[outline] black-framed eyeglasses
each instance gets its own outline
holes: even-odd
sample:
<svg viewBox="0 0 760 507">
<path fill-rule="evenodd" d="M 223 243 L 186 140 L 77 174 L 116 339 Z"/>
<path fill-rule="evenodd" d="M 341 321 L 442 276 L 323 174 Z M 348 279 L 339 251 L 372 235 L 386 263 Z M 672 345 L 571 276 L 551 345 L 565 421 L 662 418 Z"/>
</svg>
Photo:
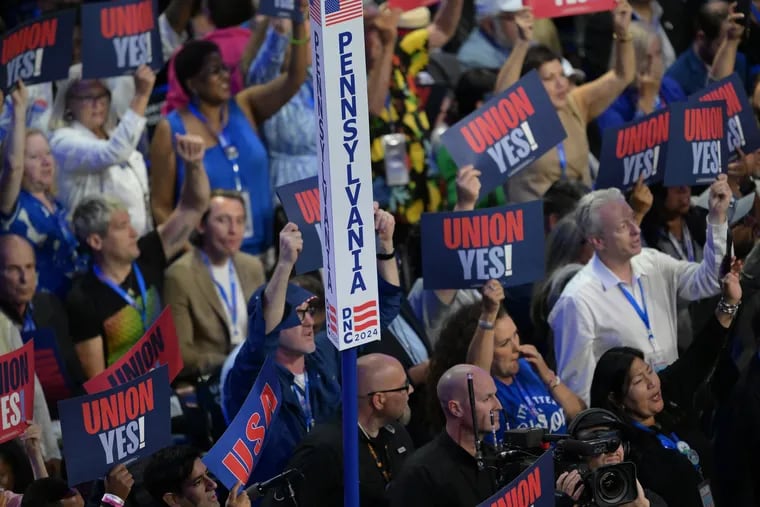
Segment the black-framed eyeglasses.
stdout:
<svg viewBox="0 0 760 507">
<path fill-rule="evenodd" d="M 384 393 L 403 392 L 408 392 L 411 386 L 408 378 L 404 385 L 400 387 L 392 389 L 380 390 L 370 392 L 360 397 L 370 397 L 376 394 Z"/>
<path fill-rule="evenodd" d="M 80 101 L 85 104 L 90 104 L 88 105 L 94 106 L 98 103 L 102 103 L 104 104 L 109 101 L 110 101 L 111 97 L 110 93 L 106 92 L 101 93 L 89 95 L 74 95 L 73 98 Z"/>
<path fill-rule="evenodd" d="M 303 323 L 306 317 L 307 313 L 311 316 L 313 317 L 316 313 L 316 308 L 312 306 L 310 306 L 304 309 L 296 309 L 295 311 L 301 323 Z"/>
</svg>

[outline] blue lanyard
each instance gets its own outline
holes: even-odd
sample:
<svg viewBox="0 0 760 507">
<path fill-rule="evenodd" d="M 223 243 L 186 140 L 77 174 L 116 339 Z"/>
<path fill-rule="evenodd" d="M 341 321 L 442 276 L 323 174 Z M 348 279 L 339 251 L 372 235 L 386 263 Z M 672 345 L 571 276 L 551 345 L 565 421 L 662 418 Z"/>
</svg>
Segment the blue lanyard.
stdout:
<svg viewBox="0 0 760 507">
<path fill-rule="evenodd" d="M 291 387 L 298 400 L 302 410 L 306 427 L 306 431 L 309 432 L 315 424 L 309 398 L 309 386 L 308 373 L 304 370 L 304 381 L 305 389 L 303 390 L 295 383 L 291 384 Z"/>
<path fill-rule="evenodd" d="M 534 403 L 516 377 L 513 377 L 513 383 L 518 390 L 520 395 L 526 403 L 529 411 L 534 418 L 538 419 L 539 413 Z"/>
<path fill-rule="evenodd" d="M 235 281 L 235 270 L 231 259 L 228 259 L 228 266 L 230 283 L 229 292 L 231 296 L 228 297 L 227 293 L 219 281 L 215 279 L 213 273 L 209 259 L 205 252 L 200 252 L 204 263 L 207 267 L 212 280 L 218 290 L 225 305 L 228 309 L 235 335 L 238 335 L 237 320 L 237 287 Z"/>
<path fill-rule="evenodd" d="M 134 298 L 127 293 L 122 287 L 104 275 L 104 274 L 97 264 L 93 264 L 93 273 L 97 276 L 100 281 L 108 286 L 115 292 L 128 304 L 137 310 L 140 314 L 144 328 L 148 327 L 147 310 L 147 293 L 144 279 L 140 270 L 136 262 L 131 265 L 135 274 L 140 292 L 142 304 L 138 305 Z"/>
<path fill-rule="evenodd" d="M 567 166 L 566 155 L 564 148 L 563 142 L 560 142 L 557 146 L 557 151 L 558 155 L 561 174 L 561 179 L 566 181 L 567 177 L 567 169 L 566 171 Z"/>
<path fill-rule="evenodd" d="M 688 227 L 684 223 L 683 230 L 683 245 L 685 248 L 686 252 L 684 253 L 681 247 L 681 243 L 674 237 L 672 233 L 668 232 L 667 236 L 679 256 L 683 260 L 687 260 L 690 262 L 695 262 L 695 256 L 694 247 Z"/>
<path fill-rule="evenodd" d="M 643 309 L 638 303 L 633 295 L 625 288 L 621 282 L 618 286 L 628 301 L 634 309 L 646 327 L 648 335 L 648 339 L 654 348 L 654 338 L 650 322 L 641 280 L 639 277 L 638 284 L 641 293 Z"/>
<path fill-rule="evenodd" d="M 688 443 L 681 439 L 673 432 L 668 435 L 661 433 L 650 428 L 637 421 L 633 421 L 633 425 L 642 430 L 648 433 L 654 434 L 664 449 L 673 450 L 678 452 L 688 459 L 692 465 L 701 475 L 700 458 L 698 452 L 690 447 Z"/>
<path fill-rule="evenodd" d="M 34 310 L 32 303 L 30 302 L 27 306 L 26 310 L 24 315 L 23 322 L 22 332 L 32 332 L 36 330 L 36 324 L 33 318 L 33 314 Z"/>
<path fill-rule="evenodd" d="M 242 181 L 239 174 L 240 168 L 238 163 L 239 153 L 235 145 L 231 143 L 224 132 L 224 128 L 218 133 L 213 132 L 209 126 L 206 118 L 197 108 L 194 104 L 189 103 L 187 107 L 190 112 L 204 124 L 209 132 L 217 138 L 218 145 L 223 152 L 225 156 L 232 166 L 233 174 L 235 181 L 236 190 L 239 192 L 243 190 Z"/>
</svg>

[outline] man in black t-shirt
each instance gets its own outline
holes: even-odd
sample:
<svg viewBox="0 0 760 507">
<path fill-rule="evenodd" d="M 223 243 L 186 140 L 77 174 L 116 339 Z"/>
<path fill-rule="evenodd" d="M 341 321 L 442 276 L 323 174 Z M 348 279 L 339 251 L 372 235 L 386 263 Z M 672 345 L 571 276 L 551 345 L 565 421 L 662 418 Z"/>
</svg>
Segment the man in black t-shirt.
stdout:
<svg viewBox="0 0 760 507">
<path fill-rule="evenodd" d="M 388 491 L 389 506 L 398 507 L 452 507 L 477 505 L 496 492 L 495 474 L 489 465 L 479 469 L 476 454 L 475 439 L 482 443 L 482 437 L 491 427 L 491 412 L 503 409 L 496 396 L 496 387 L 490 374 L 474 365 L 461 364 L 452 367 L 444 373 L 437 385 L 437 394 L 446 419 L 446 428 L 433 440 L 418 450 L 405 463 L 401 471 L 390 484 Z M 467 374 L 472 374 L 475 406 L 471 408 L 468 392 Z M 477 433 L 473 422 L 473 411 L 477 424 Z M 495 420 L 498 426 L 498 415 Z"/>
<path fill-rule="evenodd" d="M 168 260 L 179 254 L 208 205 L 209 185 L 206 173 L 203 167 L 204 142 L 198 135 L 177 136 L 177 151 L 188 169 L 178 205 L 166 222 L 139 240 L 123 203 L 111 197 L 99 195 L 83 199 L 73 214 L 73 228 L 80 242 L 90 248 L 93 260 L 93 269 L 75 281 L 67 299 L 72 338 L 86 377 L 92 378 L 118 359 L 136 343 L 159 315 L 162 307 L 160 300 L 164 270 Z"/>
</svg>

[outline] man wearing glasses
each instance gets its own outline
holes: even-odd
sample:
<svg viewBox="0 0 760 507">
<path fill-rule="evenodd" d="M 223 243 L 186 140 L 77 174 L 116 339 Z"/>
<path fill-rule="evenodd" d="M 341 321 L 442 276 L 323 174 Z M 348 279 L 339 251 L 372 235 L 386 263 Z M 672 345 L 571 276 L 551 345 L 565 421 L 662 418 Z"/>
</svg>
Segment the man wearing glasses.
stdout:
<svg viewBox="0 0 760 507">
<path fill-rule="evenodd" d="M 369 354 L 357 360 L 359 447 L 359 474 L 360 504 L 364 507 L 386 506 L 385 495 L 386 488 L 414 448 L 411 438 L 404 426 L 410 419 L 409 395 L 414 390 L 401 363 L 393 357 L 382 354 Z M 324 507 L 343 506 L 343 459 L 341 418 L 336 417 L 332 421 L 318 425 L 298 446 L 286 469 L 297 469 L 303 477 L 294 483 L 295 497 L 299 505 L 305 505 L 315 502 Z M 271 490 L 264 503 L 264 507 L 293 505 L 289 497 Z"/>
<path fill-rule="evenodd" d="M 281 407 L 276 419 L 268 430 L 266 444 L 248 483 L 265 481 L 282 472 L 296 447 L 317 423 L 329 421 L 341 407 L 341 389 L 339 381 L 339 355 L 324 332 L 314 335 L 315 295 L 288 281 L 303 246 L 302 234 L 294 223 L 287 223 L 282 230 L 279 239 L 279 257 L 269 283 L 256 291 L 248 303 L 249 323 L 247 339 L 226 359 L 221 375 L 222 407 L 226 420 L 231 421 L 242 406 L 267 357 L 271 354 L 277 366 L 282 393 Z M 401 293 L 396 262 L 378 262 L 380 313 L 381 327 L 393 320 L 399 311 Z M 378 232 L 379 251 L 392 252 L 393 218 L 388 212 L 375 209 L 375 228 Z"/>
</svg>

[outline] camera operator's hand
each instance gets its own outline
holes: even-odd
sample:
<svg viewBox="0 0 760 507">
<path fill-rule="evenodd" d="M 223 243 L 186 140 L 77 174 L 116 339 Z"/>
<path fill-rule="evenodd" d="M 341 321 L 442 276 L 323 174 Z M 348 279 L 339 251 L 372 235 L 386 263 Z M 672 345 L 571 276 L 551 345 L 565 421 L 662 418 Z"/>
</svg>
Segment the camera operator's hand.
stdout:
<svg viewBox="0 0 760 507">
<path fill-rule="evenodd" d="M 569 496 L 574 500 L 578 500 L 584 491 L 584 487 L 580 473 L 576 470 L 562 473 L 557 479 L 555 486 L 557 490 L 561 491 Z"/>
<path fill-rule="evenodd" d="M 638 496 L 635 501 L 628 503 L 622 505 L 622 507 L 650 507 L 650 502 L 646 497 L 643 489 L 641 485 L 638 480 L 636 481 L 637 485 Z"/>
</svg>

